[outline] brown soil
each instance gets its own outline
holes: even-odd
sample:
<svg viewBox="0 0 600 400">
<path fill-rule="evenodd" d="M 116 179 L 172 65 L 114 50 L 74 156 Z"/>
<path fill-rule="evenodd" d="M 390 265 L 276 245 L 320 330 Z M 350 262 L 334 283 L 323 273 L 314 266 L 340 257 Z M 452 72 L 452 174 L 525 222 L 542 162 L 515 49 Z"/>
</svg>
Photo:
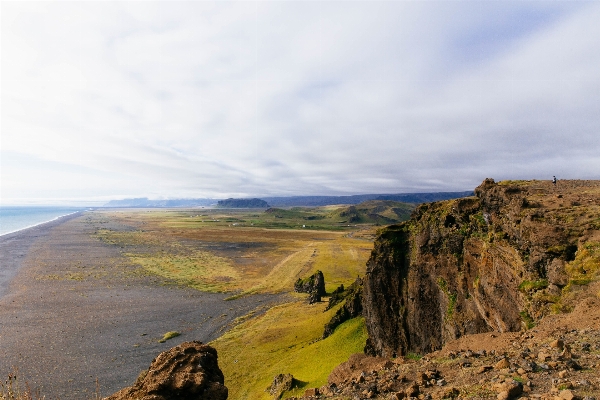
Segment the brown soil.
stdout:
<svg viewBox="0 0 600 400">
<path fill-rule="evenodd" d="M 237 318 L 262 305 L 273 304 L 279 297 L 266 295 L 246 297 L 224 302 L 225 294 L 210 294 L 176 286 L 162 279 L 147 275 L 136 266 L 129 263 L 118 246 L 106 244 L 91 236 L 95 229 L 88 215 L 84 214 L 3 237 L 0 241 L 0 258 L 5 282 L 10 281 L 0 300 L 0 376 L 6 377 L 16 369 L 19 377 L 47 398 L 74 399 L 91 398 L 96 393 L 106 395 L 132 384 L 140 372 L 146 368 L 157 354 L 184 341 L 197 340 L 207 342 L 216 338 Z M 178 331 L 182 335 L 163 343 L 157 342 L 167 331 Z M 106 222 L 113 229 L 129 230 L 133 227 L 111 220 Z"/>
</svg>

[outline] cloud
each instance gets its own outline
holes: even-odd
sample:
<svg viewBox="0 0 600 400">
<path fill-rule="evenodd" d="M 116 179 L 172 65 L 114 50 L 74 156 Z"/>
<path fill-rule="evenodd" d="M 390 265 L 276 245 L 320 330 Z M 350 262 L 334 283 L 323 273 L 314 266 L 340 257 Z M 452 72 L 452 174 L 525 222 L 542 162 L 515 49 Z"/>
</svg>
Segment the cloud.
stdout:
<svg viewBox="0 0 600 400">
<path fill-rule="evenodd" d="M 487 176 L 498 179 L 563 177 L 598 179 L 600 145 L 597 139 L 600 103 L 599 6 L 594 2 L 412 2 L 344 1 L 216 2 L 4 2 L 2 8 L 2 199 L 74 197 L 85 199 L 130 196 L 171 197 L 210 197 L 309 194 L 336 194 L 471 189 Z"/>
</svg>

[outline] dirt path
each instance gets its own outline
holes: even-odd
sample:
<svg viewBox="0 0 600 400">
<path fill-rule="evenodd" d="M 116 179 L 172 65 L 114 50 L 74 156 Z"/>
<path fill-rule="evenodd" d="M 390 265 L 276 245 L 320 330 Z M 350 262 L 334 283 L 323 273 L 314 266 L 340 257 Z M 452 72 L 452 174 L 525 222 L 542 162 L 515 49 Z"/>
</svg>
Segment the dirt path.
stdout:
<svg viewBox="0 0 600 400">
<path fill-rule="evenodd" d="M 3 380 L 17 367 L 20 376 L 49 399 L 84 399 L 93 397 L 98 379 L 101 395 L 108 395 L 133 382 L 141 371 L 146 368 L 157 354 L 184 341 L 197 340 L 207 342 L 218 337 L 234 319 L 258 307 L 278 301 L 276 296 L 251 296 L 231 301 L 223 301 L 227 295 L 206 293 L 170 285 L 166 281 L 140 273 L 139 268 L 128 263 L 118 247 L 105 244 L 90 236 L 95 229 L 84 214 L 5 237 L 0 242 L 0 256 L 4 285 L 4 293 L 0 299 L 0 376 Z M 168 331 L 182 332 L 181 336 L 161 344 L 157 341 Z"/>
</svg>

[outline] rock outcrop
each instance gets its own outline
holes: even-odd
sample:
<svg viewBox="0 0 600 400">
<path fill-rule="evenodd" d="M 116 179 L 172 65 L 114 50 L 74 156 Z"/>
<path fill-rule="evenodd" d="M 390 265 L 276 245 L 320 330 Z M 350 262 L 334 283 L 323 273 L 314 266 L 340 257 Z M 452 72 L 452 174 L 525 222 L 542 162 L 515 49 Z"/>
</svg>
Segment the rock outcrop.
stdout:
<svg viewBox="0 0 600 400">
<path fill-rule="evenodd" d="M 372 355 L 395 356 L 411 352 L 424 353 L 441 348 L 444 343 L 464 335 L 491 331 L 506 332 L 530 327 L 544 316 L 566 306 L 565 291 L 579 284 L 587 284 L 598 269 L 600 234 L 600 181 L 560 181 L 556 187 L 546 181 L 495 182 L 487 178 L 475 191 L 476 196 L 421 205 L 414 212 L 410 221 L 381 230 L 375 243 L 364 280 L 363 308 L 369 336 L 366 351 Z"/>
<path fill-rule="evenodd" d="M 104 400 L 124 400 L 128 399 L 161 400 L 190 399 L 203 400 L 226 400 L 228 396 L 228 390 L 224 383 L 224 377 L 217 363 L 217 353 L 215 349 L 200 342 L 195 341 L 184 343 L 158 355 L 153 361 L 148 371 L 142 373 L 136 382 L 132 387 L 125 388 Z"/>
<path fill-rule="evenodd" d="M 308 294 L 316 293 L 316 296 L 325 296 L 326 294 L 324 277 L 322 271 L 318 270 L 316 272 L 308 277 L 303 279 L 299 278 L 294 285 L 295 292 L 302 293 L 310 293 Z"/>
<path fill-rule="evenodd" d="M 356 281 L 345 290 L 344 289 L 343 285 L 334 292 L 330 298 L 327 310 L 342 301 L 345 303 L 336 311 L 336 313 L 328 323 L 324 327 L 323 339 L 331 335 L 337 326 L 350 319 L 362 315 L 362 281 L 359 277 Z"/>
<path fill-rule="evenodd" d="M 285 392 L 291 390 L 294 384 L 294 377 L 290 374 L 279 374 L 274 377 L 272 384 L 268 387 L 266 391 L 271 395 L 272 395 L 274 400 L 279 400 Z"/>
</svg>

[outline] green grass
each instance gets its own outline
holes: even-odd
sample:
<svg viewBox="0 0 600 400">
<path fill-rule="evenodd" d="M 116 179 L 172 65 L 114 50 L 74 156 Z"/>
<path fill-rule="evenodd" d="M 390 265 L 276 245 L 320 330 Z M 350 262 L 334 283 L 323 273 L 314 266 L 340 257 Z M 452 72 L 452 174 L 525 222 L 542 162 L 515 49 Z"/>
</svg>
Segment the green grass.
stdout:
<svg viewBox="0 0 600 400">
<path fill-rule="evenodd" d="M 162 343 L 163 343 L 173 338 L 177 337 L 181 335 L 179 332 L 175 331 L 171 331 L 166 333 L 162 336 L 164 337 L 157 342 Z"/>
<path fill-rule="evenodd" d="M 544 279 L 534 281 L 524 280 L 518 287 L 519 290 L 523 292 L 529 292 L 533 290 L 539 290 L 548 287 L 548 282 L 545 278 Z"/>
<path fill-rule="evenodd" d="M 532 329 L 534 326 L 535 328 L 535 322 L 528 312 L 525 310 L 519 313 L 524 324 L 526 329 Z"/>
<path fill-rule="evenodd" d="M 270 385 L 273 378 L 280 373 L 291 373 L 300 383 L 296 388 L 286 393 L 284 397 L 300 395 L 308 388 L 323 386 L 327 381 L 327 377 L 336 366 L 347 360 L 351 354 L 363 352 L 367 334 L 363 318 L 355 318 L 340 325 L 330 337 L 320 340 L 324 325 L 339 307 L 323 312 L 326 303 L 308 305 L 303 300 L 274 307 L 261 316 L 251 319 L 234 328 L 218 339 L 211 343 L 219 353 L 219 364 L 226 378 L 225 384 L 229 387 L 229 399 L 267 399 L 271 398 L 264 390 Z"/>
</svg>

